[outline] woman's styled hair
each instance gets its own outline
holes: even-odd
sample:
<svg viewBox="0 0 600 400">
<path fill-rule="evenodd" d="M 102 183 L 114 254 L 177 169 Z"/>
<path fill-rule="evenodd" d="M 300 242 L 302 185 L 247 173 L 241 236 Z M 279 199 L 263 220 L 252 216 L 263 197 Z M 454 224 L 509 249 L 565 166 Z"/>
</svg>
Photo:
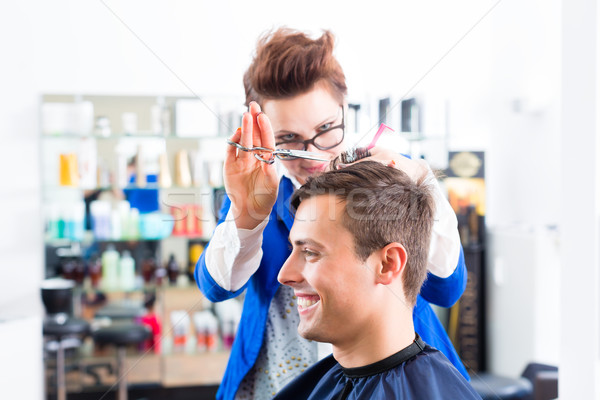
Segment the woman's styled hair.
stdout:
<svg viewBox="0 0 600 400">
<path fill-rule="evenodd" d="M 340 201 L 344 208 L 341 224 L 353 235 L 356 255 L 362 260 L 366 260 L 373 252 L 393 242 L 401 243 L 408 253 L 403 280 L 403 289 L 408 301 L 415 305 L 416 298 L 427 275 L 427 261 L 435 210 L 431 186 L 424 177 L 415 183 L 404 171 L 372 161 L 365 161 L 349 165 L 342 169 L 329 171 L 309 178 L 305 184 L 295 192 L 290 203 L 296 210 L 304 199 L 321 195 L 333 195 Z"/>
<path fill-rule="evenodd" d="M 334 36 L 330 31 L 326 31 L 317 39 L 312 39 L 304 33 L 287 28 L 280 28 L 274 31 L 264 34 L 258 41 L 255 55 L 251 64 L 244 75 L 244 84 L 246 96 L 246 106 L 252 101 L 257 101 L 262 107 L 264 100 L 288 98 L 305 93 L 312 89 L 316 83 L 323 83 L 334 97 L 342 104 L 347 92 L 344 74 L 340 65 L 333 55 L 334 41 Z"/>
</svg>

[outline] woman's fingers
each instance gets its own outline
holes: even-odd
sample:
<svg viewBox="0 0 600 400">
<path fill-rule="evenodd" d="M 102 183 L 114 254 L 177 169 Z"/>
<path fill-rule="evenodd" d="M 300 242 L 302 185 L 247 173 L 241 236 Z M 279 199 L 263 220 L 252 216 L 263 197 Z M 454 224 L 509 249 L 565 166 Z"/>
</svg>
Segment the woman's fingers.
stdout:
<svg viewBox="0 0 600 400">
<path fill-rule="evenodd" d="M 261 135 L 259 126 L 257 122 L 257 116 L 261 114 L 261 109 L 258 103 L 252 100 L 249 105 L 249 112 L 252 116 L 253 126 L 252 137 L 254 146 L 262 146 L 260 139 Z"/>
<path fill-rule="evenodd" d="M 407 157 L 387 149 L 384 149 L 377 146 L 370 150 L 372 155 L 369 159 L 375 161 L 379 161 L 389 166 L 392 166 L 403 171 L 409 175 L 413 181 L 416 181 L 426 174 L 428 170 L 427 164 L 416 160 L 410 159 Z"/>
<path fill-rule="evenodd" d="M 245 112 L 243 116 L 242 121 L 241 138 L 239 142 L 243 147 L 249 148 L 253 148 L 253 140 L 252 136 L 253 132 L 253 117 L 249 112 Z M 238 158 L 242 159 L 246 159 L 253 156 L 251 152 L 243 151 L 240 150 L 238 153 Z"/>
<path fill-rule="evenodd" d="M 259 146 L 274 149 L 275 143 L 273 131 L 268 117 L 262 113 L 259 105 L 255 102 L 251 102 L 249 106 L 249 111 L 243 114 L 241 132 L 236 132 L 231 140 L 247 148 L 251 148 Z M 237 155 L 238 159 L 246 160 L 250 157 L 253 157 L 254 153 L 238 150 Z M 228 157 L 229 159 L 233 154 L 229 148 Z"/>
<path fill-rule="evenodd" d="M 273 130 L 269 119 L 264 113 L 260 113 L 257 117 L 257 122 L 260 129 L 260 136 L 261 142 L 262 147 L 265 147 L 271 149 L 275 149 L 275 142 Z"/>
<path fill-rule="evenodd" d="M 227 144 L 226 157 L 226 161 L 235 161 L 238 155 L 238 148 L 232 145 Z M 242 129 L 238 128 L 235 132 L 230 138 L 230 142 L 231 141 L 235 143 L 239 143 L 240 141 Z"/>
<path fill-rule="evenodd" d="M 262 146 L 271 149 L 275 149 L 275 142 L 273 130 L 269 119 L 264 113 L 260 113 L 257 117 L 257 122 L 259 126 L 260 130 L 261 140 Z M 266 164 L 263 166 L 263 170 L 266 174 L 269 170 L 274 174 L 274 166 L 271 164 Z M 271 153 L 267 157 L 274 157 Z"/>
</svg>

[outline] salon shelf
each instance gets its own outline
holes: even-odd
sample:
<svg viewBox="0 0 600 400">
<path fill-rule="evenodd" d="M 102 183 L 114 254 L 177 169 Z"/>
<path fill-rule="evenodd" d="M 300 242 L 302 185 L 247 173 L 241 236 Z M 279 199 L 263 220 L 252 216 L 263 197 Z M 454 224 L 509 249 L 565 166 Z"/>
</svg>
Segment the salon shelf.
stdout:
<svg viewBox="0 0 600 400">
<path fill-rule="evenodd" d="M 447 140 L 447 136 L 441 136 L 435 135 L 437 136 L 426 135 L 422 133 L 418 132 L 398 132 L 399 136 L 404 139 L 410 142 L 429 141 L 442 141 Z"/>
<path fill-rule="evenodd" d="M 80 240 L 75 240 L 67 238 L 45 238 L 44 243 L 53 247 L 62 247 L 67 246 L 74 243 L 79 243 L 83 245 L 89 245 L 93 243 L 120 243 L 143 242 L 158 242 L 164 239 L 155 239 L 133 238 L 129 239 L 125 238 L 119 239 L 100 239 L 84 237 Z"/>
<path fill-rule="evenodd" d="M 90 135 L 66 134 L 56 133 L 58 134 L 43 134 L 40 136 L 44 139 L 54 140 L 67 139 L 72 140 L 95 139 L 100 141 L 107 140 L 130 139 L 164 139 L 168 141 L 174 140 L 174 141 L 197 140 L 217 140 L 219 139 L 226 140 L 228 136 L 222 135 L 208 135 L 188 136 L 190 137 L 183 136 L 171 135 L 167 136 L 147 133 L 131 134 L 112 134 L 108 136 Z"/>
<path fill-rule="evenodd" d="M 76 186 L 61 185 L 55 184 L 44 185 L 44 190 L 76 190 L 81 191 L 86 190 L 90 190 L 94 191 L 99 190 L 131 190 L 136 189 L 163 190 L 161 191 L 176 190 L 188 191 L 199 190 L 207 190 L 222 189 L 224 186 L 176 186 L 162 187 L 157 184 L 150 183 L 145 186 L 128 185 L 124 187 L 118 186 L 113 186 L 91 187 L 87 188 Z"/>
<path fill-rule="evenodd" d="M 186 240 L 193 241 L 203 241 L 208 242 L 211 237 L 203 236 L 171 235 L 167 237 L 158 239 L 142 238 L 137 238 L 107 239 L 85 238 L 81 240 L 74 240 L 66 238 L 53 239 L 47 238 L 44 240 L 45 244 L 54 247 L 62 247 L 67 246 L 73 243 L 79 243 L 85 245 L 89 245 L 93 243 L 125 243 L 148 242 L 159 242 L 166 239 Z"/>
</svg>

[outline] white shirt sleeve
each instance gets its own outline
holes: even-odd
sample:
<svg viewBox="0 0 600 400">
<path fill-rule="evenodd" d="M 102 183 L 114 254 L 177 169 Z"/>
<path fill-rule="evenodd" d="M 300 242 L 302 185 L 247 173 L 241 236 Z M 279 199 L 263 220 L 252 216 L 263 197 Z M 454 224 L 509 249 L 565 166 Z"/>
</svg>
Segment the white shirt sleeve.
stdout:
<svg viewBox="0 0 600 400">
<path fill-rule="evenodd" d="M 423 160 L 423 164 L 427 166 L 428 171 L 427 176 L 428 181 L 434 186 L 433 195 L 436 209 L 429 252 L 428 264 L 427 268 L 429 272 L 441 278 L 447 278 L 453 273 L 457 265 L 460 253 L 460 240 L 458 229 L 457 217 L 442 191 L 438 182 L 428 165 Z"/>
<path fill-rule="evenodd" d="M 207 270 L 216 283 L 224 289 L 230 291 L 235 291 L 241 288 L 258 269 L 263 254 L 262 249 L 263 232 L 268 222 L 268 217 L 252 230 L 244 229 L 238 229 L 230 209 L 225 220 L 217 226 L 206 250 L 205 259 Z"/>
</svg>

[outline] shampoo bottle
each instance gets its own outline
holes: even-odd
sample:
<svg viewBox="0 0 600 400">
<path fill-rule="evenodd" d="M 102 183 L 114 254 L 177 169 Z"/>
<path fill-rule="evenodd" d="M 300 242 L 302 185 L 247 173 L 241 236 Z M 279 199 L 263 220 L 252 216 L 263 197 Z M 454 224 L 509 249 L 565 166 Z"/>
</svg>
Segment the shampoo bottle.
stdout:
<svg viewBox="0 0 600 400">
<path fill-rule="evenodd" d="M 119 277 L 120 287 L 122 290 L 129 291 L 133 290 L 135 287 L 135 261 L 131 256 L 129 251 L 125 250 L 122 254 L 119 265 L 120 266 L 119 271 L 120 275 Z"/>
<path fill-rule="evenodd" d="M 109 290 L 117 290 L 119 285 L 118 286 L 119 274 L 119 253 L 115 249 L 112 244 L 107 247 L 107 249 L 102 255 L 102 285 L 104 289 Z"/>
</svg>

